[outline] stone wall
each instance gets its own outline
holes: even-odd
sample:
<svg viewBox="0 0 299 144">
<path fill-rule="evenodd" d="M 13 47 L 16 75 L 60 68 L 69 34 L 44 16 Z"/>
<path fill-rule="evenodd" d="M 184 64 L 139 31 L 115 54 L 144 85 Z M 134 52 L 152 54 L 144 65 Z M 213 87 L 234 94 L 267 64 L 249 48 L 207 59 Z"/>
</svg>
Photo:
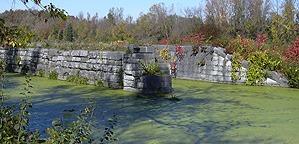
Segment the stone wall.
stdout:
<svg viewBox="0 0 299 144">
<path fill-rule="evenodd" d="M 170 73 L 168 64 L 161 62 L 159 62 L 160 73 L 163 75 L 159 76 L 141 76 L 140 72 L 142 72 L 143 68 L 143 67 L 140 62 L 141 61 L 149 63 L 150 62 L 157 62 L 156 59 L 155 54 L 155 50 L 153 47 L 149 46 L 133 46 L 135 47 L 130 47 L 130 51 L 134 52 L 133 53 L 124 55 L 123 63 L 124 77 L 124 90 L 136 92 L 147 93 L 151 93 L 164 92 L 162 93 L 172 92 L 172 79 Z"/>
<path fill-rule="evenodd" d="M 63 50 L 39 48 L 17 49 L 13 48 L 8 50 L 0 49 L 0 59 L 6 59 L 6 69 L 11 72 L 24 73 L 29 73 L 29 74 L 53 78 L 54 77 L 60 80 L 64 80 L 95 85 L 103 85 L 104 87 L 117 88 L 122 88 L 127 91 L 144 93 L 171 92 L 172 90 L 172 79 L 169 73 L 169 69 L 167 64 L 160 63 L 160 72 L 164 74 L 163 76 L 153 76 L 153 79 L 149 79 L 150 76 L 142 76 L 141 72 L 143 68 L 140 63 L 141 60 L 147 62 L 155 60 L 155 50 L 151 47 L 139 47 L 139 52 L 133 52 L 133 47 L 131 47 L 132 53 L 128 54 L 124 52 L 114 51 L 98 51 L 76 50 Z"/>
<path fill-rule="evenodd" d="M 168 48 L 172 58 L 177 57 L 175 50 L 175 46 L 171 45 L 155 45 L 151 46 L 129 46 L 130 53 L 121 52 L 105 51 L 70 50 L 45 49 L 41 48 L 29 48 L 25 50 L 12 49 L 8 50 L 0 49 L 0 58 L 7 58 L 7 69 L 14 72 L 25 73 L 27 72 L 34 75 L 50 76 L 52 74 L 57 74 L 57 78 L 61 80 L 68 80 L 71 78 L 79 77 L 84 80 L 89 84 L 95 84 L 102 83 L 104 87 L 118 88 L 122 88 L 127 91 L 148 93 L 155 92 L 172 92 L 170 65 L 168 63 L 164 63 L 164 61 L 156 50 L 161 50 L 165 48 Z M 225 49 L 220 47 L 213 47 L 209 46 L 203 47 L 199 47 L 198 52 L 194 53 L 192 46 L 182 46 L 185 55 L 177 60 L 177 68 L 174 77 L 182 79 L 186 79 L 224 83 L 232 83 L 231 74 L 232 70 L 231 61 L 234 55 L 225 54 Z M 150 61 L 159 63 L 160 68 L 160 72 L 164 75 L 159 78 L 152 78 L 153 82 L 145 76 L 141 76 L 141 72 L 143 68 L 139 61 L 150 62 Z M 277 72 L 269 72 L 270 76 L 265 79 L 265 85 L 271 85 L 288 87 L 287 80 Z M 246 77 L 246 69 L 248 65 L 247 61 L 242 61 L 243 65 L 241 72 L 241 78 L 236 83 L 245 83 Z M 147 88 L 155 83 L 157 84 L 153 87 Z"/>
<path fill-rule="evenodd" d="M 234 55 L 226 54 L 225 49 L 220 47 L 215 47 L 209 46 L 199 47 L 197 53 L 194 53 L 192 46 L 182 46 L 183 51 L 185 55 L 177 60 L 177 69 L 175 75 L 176 78 L 183 79 L 198 80 L 203 81 L 223 83 L 232 83 L 231 73 L 232 69 L 231 61 Z M 287 80 L 280 74 L 276 72 L 269 72 L 270 76 L 265 79 L 265 85 L 269 85 L 278 86 L 288 87 Z M 173 58 L 177 57 L 176 54 L 174 45 L 153 45 L 154 49 L 159 50 L 166 48 L 168 48 L 170 53 Z M 248 66 L 248 62 L 244 60 L 242 62 L 244 67 L 241 68 L 241 78 L 235 83 L 244 84 L 246 80 L 246 69 Z M 158 61 L 163 61 L 157 52 L 155 57 L 160 57 Z M 240 72 L 237 72 L 238 75 Z"/>
<path fill-rule="evenodd" d="M 57 79 L 62 80 L 67 80 L 71 81 L 74 80 L 81 81 L 81 83 L 94 84 L 94 85 L 101 84 L 106 87 L 117 88 L 122 88 L 123 83 L 122 80 L 122 62 L 123 56 L 126 52 L 99 51 L 75 50 L 67 50 L 69 51 L 53 49 L 33 48 L 29 48 L 25 50 L 23 49 L 13 49 L 7 50 L 1 49 L 0 52 L 1 58 L 7 58 L 7 70 L 14 72 L 21 73 L 29 73 L 35 75 L 46 76 L 57 76 Z"/>
</svg>

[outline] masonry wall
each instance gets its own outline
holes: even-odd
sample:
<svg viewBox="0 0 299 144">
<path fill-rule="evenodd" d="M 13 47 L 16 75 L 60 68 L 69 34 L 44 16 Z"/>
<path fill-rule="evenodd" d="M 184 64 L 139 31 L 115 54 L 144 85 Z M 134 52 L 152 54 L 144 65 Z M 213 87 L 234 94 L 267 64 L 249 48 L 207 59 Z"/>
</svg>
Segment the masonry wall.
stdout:
<svg viewBox="0 0 299 144">
<path fill-rule="evenodd" d="M 13 72 L 22 73 L 29 73 L 34 75 L 47 76 L 51 76 L 56 75 L 57 79 L 64 80 L 71 80 L 81 81 L 81 83 L 87 82 L 89 84 L 95 84 L 93 85 L 102 84 L 106 87 L 117 88 L 122 88 L 123 83 L 122 78 L 123 77 L 122 70 L 122 62 L 123 56 L 125 52 L 101 51 L 74 50 L 67 50 L 69 51 L 53 49 L 33 48 L 29 48 L 27 49 L 11 49 L 7 50 L 1 49 L 0 52 L 1 58 L 7 58 L 7 63 L 6 69 Z"/>
<path fill-rule="evenodd" d="M 160 92 L 164 93 L 168 93 L 173 91 L 172 86 L 172 77 L 171 77 L 169 68 L 168 64 L 163 62 L 164 61 L 157 61 L 156 52 L 156 50 L 151 46 L 131 46 L 129 50 L 133 52 L 132 53 L 126 54 L 124 54 L 123 64 L 123 68 L 124 72 L 123 73 L 124 85 L 123 89 L 129 91 L 137 92 L 142 93 L 156 93 Z M 145 75 L 141 75 L 142 71 L 143 71 L 143 67 L 140 62 L 148 63 L 149 64 L 150 62 L 154 63 L 154 62 L 159 64 L 160 71 L 158 72 L 162 75 L 155 76 Z"/>
<path fill-rule="evenodd" d="M 21 49 L 10 49 L 8 50 L 0 49 L 0 58 L 7 59 L 7 70 L 20 73 L 29 73 L 35 75 L 49 76 L 57 73 L 57 78 L 61 80 L 70 80 L 78 77 L 90 84 L 98 85 L 102 83 L 104 87 L 118 88 L 122 88 L 127 91 L 150 93 L 150 91 L 171 92 L 172 90 L 171 79 L 171 72 L 169 63 L 165 63 L 157 51 L 166 48 L 168 48 L 171 57 L 177 59 L 177 68 L 175 73 L 172 73 L 172 76 L 177 78 L 222 83 L 232 83 L 231 75 L 232 69 L 231 62 L 233 55 L 225 54 L 225 49 L 220 47 L 213 47 L 209 46 L 203 47 L 199 47 L 197 53 L 194 53 L 192 46 L 182 46 L 184 53 L 183 57 L 178 58 L 175 51 L 175 46 L 171 45 L 155 45 L 151 46 L 129 46 L 130 53 L 121 52 L 105 51 L 70 50 L 45 49 L 41 48 L 29 48 L 25 50 Z M 150 61 L 159 63 L 161 71 L 165 78 L 151 78 L 156 81 L 149 81 L 149 78 L 139 75 L 143 68 L 140 63 L 140 61 L 150 62 Z M 277 72 L 269 72 L 270 76 L 265 79 L 265 85 L 271 85 L 287 87 L 287 79 Z M 248 65 L 247 61 L 242 61 L 243 65 L 241 72 L 241 79 L 236 82 L 238 83 L 245 83 L 246 77 L 246 69 Z M 151 89 L 145 88 L 156 83 L 158 87 Z"/>
<path fill-rule="evenodd" d="M 205 81 L 211 82 L 226 83 L 233 83 L 231 77 L 232 67 L 231 62 L 233 55 L 225 53 L 225 49 L 220 47 L 205 46 L 199 47 L 197 52 L 195 53 L 192 46 L 182 46 L 183 51 L 185 56 L 181 57 L 177 57 L 174 45 L 153 45 L 154 49 L 161 50 L 167 48 L 172 57 L 177 59 L 177 67 L 176 71 L 173 76 L 180 79 L 185 79 Z M 270 76 L 267 78 L 265 78 L 265 85 L 269 85 L 278 86 L 288 87 L 288 83 L 287 79 L 277 72 L 269 71 Z M 235 83 L 244 84 L 246 80 L 246 73 L 248 66 L 248 62 L 244 60 L 242 62 L 243 66 L 240 72 L 237 72 L 237 74 L 241 74 L 241 78 Z M 159 61 L 162 61 L 161 56 L 160 58 L 159 53 L 155 53 L 155 57 L 159 57 Z"/>
</svg>

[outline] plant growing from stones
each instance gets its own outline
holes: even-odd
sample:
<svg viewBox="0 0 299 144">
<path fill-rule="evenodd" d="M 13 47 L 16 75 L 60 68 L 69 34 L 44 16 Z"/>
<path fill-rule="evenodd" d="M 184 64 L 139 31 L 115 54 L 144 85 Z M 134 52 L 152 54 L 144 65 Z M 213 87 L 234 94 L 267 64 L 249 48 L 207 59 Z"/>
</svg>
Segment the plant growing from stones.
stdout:
<svg viewBox="0 0 299 144">
<path fill-rule="evenodd" d="M 48 76 L 48 78 L 53 80 L 57 80 L 58 73 L 54 72 L 51 72 Z"/>
<path fill-rule="evenodd" d="M 175 78 L 176 76 L 177 64 L 176 60 L 174 60 L 169 63 L 170 65 L 171 73 L 174 74 Z"/>
<path fill-rule="evenodd" d="M 177 60 L 179 60 L 179 61 L 183 59 L 184 55 L 184 53 L 182 47 L 179 45 L 175 45 L 175 49 Z"/>
<path fill-rule="evenodd" d="M 166 64 L 170 58 L 171 60 L 171 54 L 170 56 L 169 49 L 167 48 L 165 48 L 161 50 L 156 50 L 156 52 L 158 52 L 164 61 Z"/>
<path fill-rule="evenodd" d="M 79 74 L 80 74 L 80 73 L 79 69 L 76 74 L 76 76 L 71 76 L 73 75 L 68 76 L 66 80 L 67 81 L 79 84 L 86 84 L 84 85 L 88 84 L 88 80 L 85 78 L 81 78 Z"/>
<path fill-rule="evenodd" d="M 159 64 L 153 61 L 148 62 L 144 61 L 140 61 L 141 66 L 142 64 L 143 69 L 140 73 L 140 75 L 159 75 L 162 74 L 158 71 L 160 71 Z"/>
<path fill-rule="evenodd" d="M 45 72 L 44 70 L 39 70 L 39 76 L 42 77 L 44 76 Z"/>
<path fill-rule="evenodd" d="M 232 62 L 232 70 L 231 74 L 232 82 L 235 82 L 241 78 L 241 73 L 242 75 L 241 70 L 242 65 L 241 61 L 241 57 L 239 53 L 234 53 L 234 59 L 233 57 L 231 64 Z"/>
</svg>

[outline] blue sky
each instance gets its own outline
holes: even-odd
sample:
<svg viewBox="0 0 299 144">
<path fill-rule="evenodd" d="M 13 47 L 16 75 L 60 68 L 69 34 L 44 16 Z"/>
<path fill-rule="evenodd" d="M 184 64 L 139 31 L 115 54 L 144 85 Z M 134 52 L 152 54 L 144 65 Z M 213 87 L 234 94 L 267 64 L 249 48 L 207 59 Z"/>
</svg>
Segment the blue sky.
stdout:
<svg viewBox="0 0 299 144">
<path fill-rule="evenodd" d="M 149 8 L 153 5 L 159 3 L 164 2 L 167 7 L 172 5 L 173 3 L 174 5 L 174 9 L 177 14 L 181 14 L 181 10 L 182 10 L 188 7 L 199 7 L 200 3 L 203 4 L 205 0 L 190 0 L 186 1 L 180 0 L 163 0 L 165 1 L 157 0 L 42 0 L 42 5 L 47 5 L 51 2 L 58 7 L 61 8 L 65 9 L 69 14 L 70 15 L 76 16 L 78 15 L 80 11 L 84 12 L 85 16 L 88 11 L 91 15 L 91 16 L 95 15 L 96 11 L 98 13 L 99 17 L 103 17 L 107 15 L 109 11 L 109 9 L 113 7 L 118 8 L 123 7 L 124 9 L 124 17 L 127 17 L 129 15 L 134 17 L 135 20 L 139 16 L 140 12 L 147 13 Z M 5 10 L 16 9 L 23 9 L 27 8 L 19 1 L 21 0 L 15 0 L 15 1 L 14 5 L 13 2 L 14 0 L 0 0 L 0 13 L 4 12 Z M 35 8 L 37 8 L 36 5 Z M 30 7 L 32 6 L 31 4 Z"/>
</svg>

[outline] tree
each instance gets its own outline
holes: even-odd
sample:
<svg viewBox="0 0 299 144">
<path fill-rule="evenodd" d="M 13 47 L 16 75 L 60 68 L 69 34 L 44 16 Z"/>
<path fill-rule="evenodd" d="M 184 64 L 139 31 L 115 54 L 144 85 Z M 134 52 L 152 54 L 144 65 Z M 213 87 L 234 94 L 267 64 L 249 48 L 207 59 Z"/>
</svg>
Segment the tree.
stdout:
<svg viewBox="0 0 299 144">
<path fill-rule="evenodd" d="M 33 35 L 32 33 L 25 31 L 15 26 L 11 27 L 5 25 L 5 20 L 1 18 L 0 19 L 0 32 L 1 32 L 0 36 L 1 36 L 0 40 L 0 44 L 3 45 L 9 46 L 11 45 L 13 47 L 18 46 L 25 47 L 25 43 L 28 43 Z M 44 6 L 41 4 L 41 0 L 33 0 L 32 2 L 37 5 L 42 9 L 49 12 L 50 16 L 51 17 L 55 18 L 59 17 L 65 20 L 69 18 L 66 15 L 66 11 L 63 9 L 56 8 L 51 2 L 48 6 Z M 29 9 L 27 5 L 30 2 L 27 0 L 19 0 Z M 45 17 L 45 21 L 46 23 L 46 19 Z"/>
<path fill-rule="evenodd" d="M 67 41 L 72 42 L 73 40 L 73 31 L 72 24 L 71 23 L 67 23 L 67 24 L 64 31 L 64 37 Z"/>
</svg>

